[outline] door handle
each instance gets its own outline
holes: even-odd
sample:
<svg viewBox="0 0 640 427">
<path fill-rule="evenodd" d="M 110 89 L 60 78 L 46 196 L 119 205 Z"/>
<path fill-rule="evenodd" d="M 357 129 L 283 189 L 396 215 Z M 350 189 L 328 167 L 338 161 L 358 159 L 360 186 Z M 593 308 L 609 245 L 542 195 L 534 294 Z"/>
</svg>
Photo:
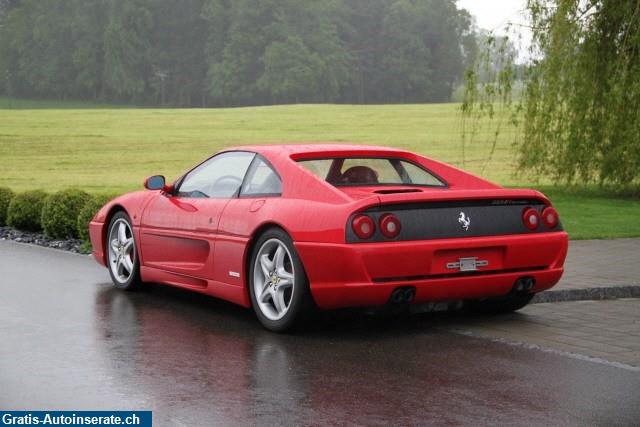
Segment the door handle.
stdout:
<svg viewBox="0 0 640 427">
<path fill-rule="evenodd" d="M 265 200 L 261 199 L 262 200 L 257 200 L 253 202 L 250 206 L 249 211 L 253 213 L 253 212 L 257 212 L 265 203 Z"/>
</svg>

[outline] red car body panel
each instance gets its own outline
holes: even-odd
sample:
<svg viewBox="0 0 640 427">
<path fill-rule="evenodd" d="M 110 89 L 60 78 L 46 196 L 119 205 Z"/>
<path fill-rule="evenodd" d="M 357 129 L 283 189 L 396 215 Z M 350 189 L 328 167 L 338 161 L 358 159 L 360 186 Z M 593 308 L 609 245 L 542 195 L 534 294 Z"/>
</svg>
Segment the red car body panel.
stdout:
<svg viewBox="0 0 640 427">
<path fill-rule="evenodd" d="M 392 290 L 399 286 L 416 286 L 415 303 L 478 298 L 505 295 L 511 290 L 516 279 L 523 276 L 536 277 L 535 293 L 554 286 L 563 274 L 563 265 L 566 255 L 566 233 L 560 232 L 546 235 L 485 237 L 417 242 L 368 243 L 359 245 L 335 244 L 297 243 L 296 248 L 301 257 L 310 281 L 316 303 L 323 308 L 334 308 L 364 305 L 381 305 L 387 301 Z M 461 274 L 452 274 L 444 268 L 446 263 L 468 256 L 479 256 L 489 260 L 490 267 L 480 267 L 478 272 L 471 275 Z M 327 270 L 327 264 L 333 267 Z"/>
<path fill-rule="evenodd" d="M 569 236 L 563 231 L 554 231 L 472 237 L 360 243 L 348 243 L 345 233 L 349 218 L 355 213 L 388 205 L 472 201 L 491 199 L 533 199 L 550 206 L 549 200 L 538 191 L 506 189 L 453 167 L 406 151 L 380 147 L 312 144 L 240 147 L 224 151 L 248 151 L 257 153 L 267 159 L 282 179 L 282 194 L 278 197 L 241 197 L 221 199 L 175 197 L 159 191 L 134 192 L 115 199 L 101 209 L 89 225 L 94 258 L 106 266 L 105 245 L 106 228 L 112 215 L 119 210 L 125 210 L 131 218 L 141 266 L 142 281 L 165 283 L 218 297 L 247 307 L 251 305 L 248 292 L 247 275 L 252 243 L 265 227 L 278 226 L 291 236 L 309 279 L 312 296 L 320 308 L 332 308 L 384 304 L 397 286 L 412 286 L 416 288 L 415 302 L 421 302 L 481 298 L 508 294 L 517 278 L 525 275 L 536 278 L 535 293 L 550 288 L 561 278 Z M 375 157 L 398 157 L 419 164 L 446 181 L 447 187 L 424 188 L 414 193 L 379 194 L 377 186 L 335 187 L 323 181 L 298 164 L 299 160 L 337 157 L 342 156 Z M 490 263 L 473 274 L 453 273 L 445 267 L 447 263 L 470 256 L 482 257 Z M 386 193 L 406 187 L 384 186 Z"/>
</svg>

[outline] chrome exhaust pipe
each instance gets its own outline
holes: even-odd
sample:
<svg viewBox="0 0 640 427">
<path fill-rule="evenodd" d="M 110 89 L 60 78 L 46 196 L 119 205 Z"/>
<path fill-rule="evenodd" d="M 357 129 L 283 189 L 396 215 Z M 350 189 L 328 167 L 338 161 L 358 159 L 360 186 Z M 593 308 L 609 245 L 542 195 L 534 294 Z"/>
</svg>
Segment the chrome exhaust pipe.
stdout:
<svg viewBox="0 0 640 427">
<path fill-rule="evenodd" d="M 521 277 L 516 280 L 513 287 L 512 292 L 528 292 L 532 290 L 535 285 L 535 278 L 531 277 Z"/>
<path fill-rule="evenodd" d="M 527 290 L 532 290 L 535 285 L 535 278 L 531 277 L 525 279 L 526 281 L 526 286 Z"/>
<path fill-rule="evenodd" d="M 399 304 L 403 302 L 404 298 L 404 294 L 403 289 L 399 288 L 396 288 L 392 293 L 389 300 L 391 304 Z"/>
<path fill-rule="evenodd" d="M 407 303 L 411 303 L 413 300 L 415 296 L 415 289 L 413 288 L 407 288 L 404 292 L 404 302 Z"/>
<path fill-rule="evenodd" d="M 414 287 L 399 287 L 394 289 L 389 298 L 389 303 L 398 305 L 399 304 L 409 304 L 414 300 L 416 291 Z"/>
</svg>

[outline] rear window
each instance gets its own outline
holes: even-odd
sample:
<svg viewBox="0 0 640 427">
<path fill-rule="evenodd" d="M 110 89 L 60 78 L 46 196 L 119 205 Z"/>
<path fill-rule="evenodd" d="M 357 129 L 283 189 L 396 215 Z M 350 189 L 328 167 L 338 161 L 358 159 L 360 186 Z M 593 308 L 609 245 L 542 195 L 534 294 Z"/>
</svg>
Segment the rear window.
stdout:
<svg viewBox="0 0 640 427">
<path fill-rule="evenodd" d="M 408 161 L 396 158 L 368 158 L 346 157 L 342 158 L 300 160 L 298 163 L 313 174 L 335 186 L 399 185 L 435 186 L 440 187 L 445 186 L 444 182 L 428 171 L 421 167 Z"/>
</svg>

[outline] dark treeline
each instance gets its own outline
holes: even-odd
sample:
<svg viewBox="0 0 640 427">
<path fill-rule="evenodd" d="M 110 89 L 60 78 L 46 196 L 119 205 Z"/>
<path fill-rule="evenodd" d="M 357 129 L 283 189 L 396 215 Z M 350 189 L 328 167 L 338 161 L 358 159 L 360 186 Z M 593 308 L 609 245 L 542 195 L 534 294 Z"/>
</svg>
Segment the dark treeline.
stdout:
<svg viewBox="0 0 640 427">
<path fill-rule="evenodd" d="M 310 102 L 383 103 L 448 101 L 455 86 L 461 83 L 464 69 L 476 59 L 476 39 L 468 12 L 457 8 L 454 0 L 63 0 L 0 0 L 0 91 L 8 96 L 97 100 L 152 105 L 191 106 L 223 106 Z"/>
</svg>

